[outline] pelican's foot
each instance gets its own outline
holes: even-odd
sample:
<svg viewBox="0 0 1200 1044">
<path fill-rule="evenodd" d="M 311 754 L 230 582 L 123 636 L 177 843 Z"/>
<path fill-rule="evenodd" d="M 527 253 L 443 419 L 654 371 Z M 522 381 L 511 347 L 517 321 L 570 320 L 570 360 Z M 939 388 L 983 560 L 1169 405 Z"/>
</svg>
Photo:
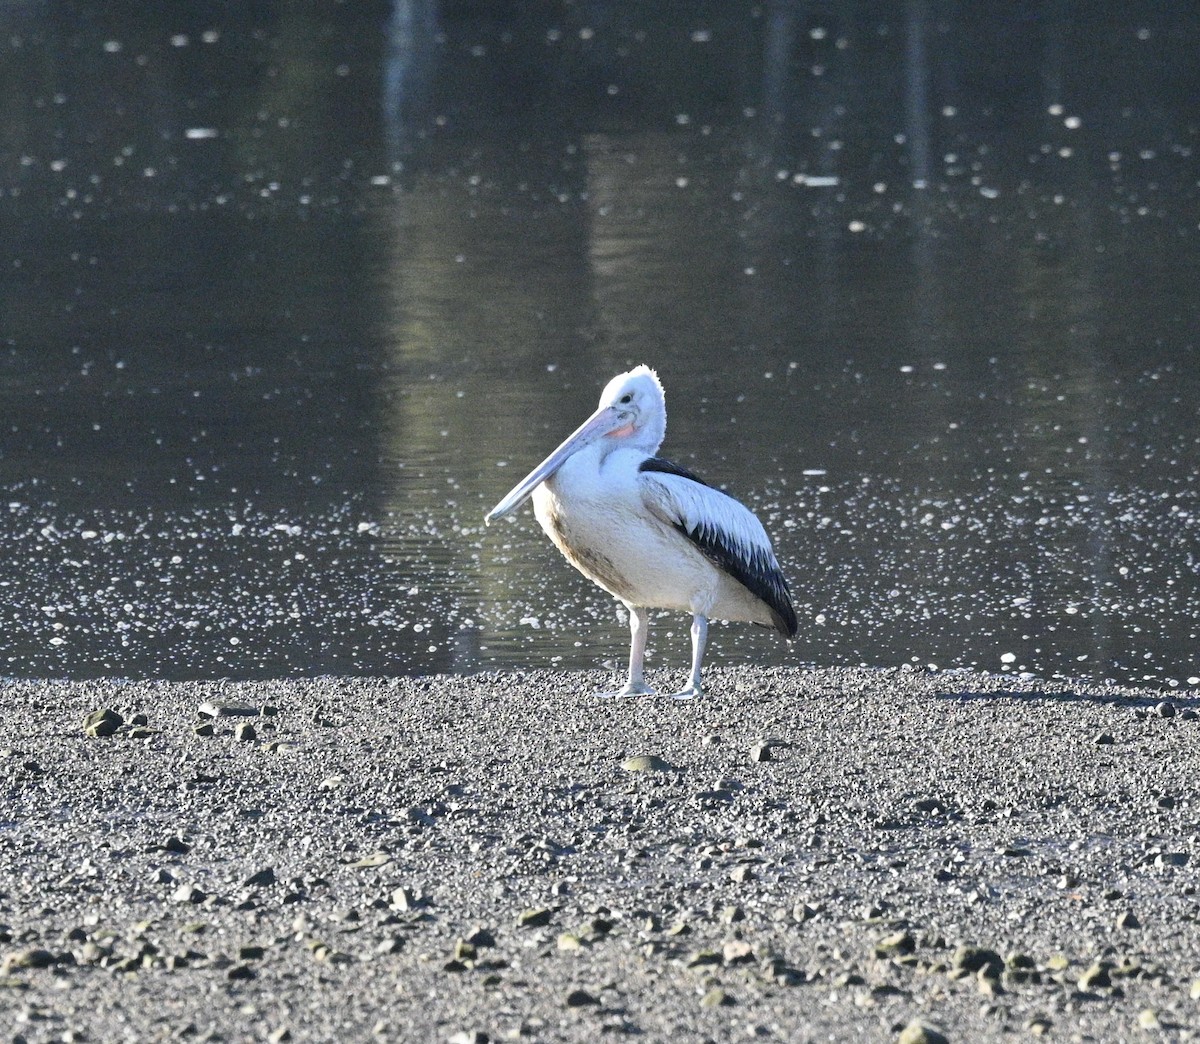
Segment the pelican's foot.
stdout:
<svg viewBox="0 0 1200 1044">
<path fill-rule="evenodd" d="M 633 685 L 627 684 L 624 688 L 619 691 L 601 691 L 596 693 L 597 697 L 605 699 L 644 696 L 651 696 L 655 695 L 655 690 L 644 683 L 639 685 Z"/>
<path fill-rule="evenodd" d="M 702 696 L 703 692 L 700 686 L 690 686 L 672 695 L 672 699 L 681 701 L 688 700 Z"/>
</svg>

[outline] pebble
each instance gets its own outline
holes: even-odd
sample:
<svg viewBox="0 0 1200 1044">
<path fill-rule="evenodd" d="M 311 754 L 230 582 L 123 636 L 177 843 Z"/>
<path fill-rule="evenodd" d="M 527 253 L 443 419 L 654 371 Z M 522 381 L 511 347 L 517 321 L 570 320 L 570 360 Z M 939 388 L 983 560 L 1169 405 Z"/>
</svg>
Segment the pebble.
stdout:
<svg viewBox="0 0 1200 1044">
<path fill-rule="evenodd" d="M 1107 962 L 1096 962 L 1081 974 L 1077 984 L 1081 990 L 1089 991 L 1098 988 L 1107 988 L 1112 985 L 1109 972 L 1112 966 Z"/>
<path fill-rule="evenodd" d="M 701 997 L 700 1006 L 705 1009 L 710 1009 L 725 1006 L 729 1006 L 735 1003 L 733 997 L 720 987 L 712 987 Z"/>
<path fill-rule="evenodd" d="M 15 970 L 38 969 L 46 968 L 58 963 L 58 958 L 50 951 L 40 948 L 31 948 L 6 955 L 0 965 L 0 974 L 8 974 Z"/>
<path fill-rule="evenodd" d="M 258 734 L 253 725 L 246 721 L 245 723 L 239 724 L 235 731 L 235 737 L 238 742 L 251 742 L 257 739 Z"/>
<path fill-rule="evenodd" d="M 181 886 L 172 893 L 172 900 L 179 903 L 199 904 L 205 901 L 207 894 L 196 886 L 186 884 Z"/>
<path fill-rule="evenodd" d="M 84 733 L 91 738 L 111 737 L 124 723 L 124 717 L 110 708 L 103 708 L 92 712 L 85 716 L 83 723 Z"/>
<path fill-rule="evenodd" d="M 638 755 L 626 759 L 620 763 L 621 770 L 632 773 L 651 772 L 662 772 L 672 770 L 672 765 L 656 755 Z"/>
<path fill-rule="evenodd" d="M 1116 927 L 1120 929 L 1126 929 L 1131 930 L 1141 928 L 1141 923 L 1137 917 L 1130 911 L 1126 911 L 1119 916 L 1116 921 Z"/>
<path fill-rule="evenodd" d="M 897 1044 L 950 1044 L 947 1036 L 937 1029 L 918 1020 L 913 1020 L 906 1025 L 897 1038 Z"/>
<path fill-rule="evenodd" d="M 882 938 L 875 946 L 874 951 L 876 958 L 886 959 L 913 952 L 915 948 L 915 941 L 911 934 L 904 930 Z"/>
<path fill-rule="evenodd" d="M 1159 717 L 1166 719 L 1174 717 L 1176 712 L 1175 705 L 1169 701 L 1163 701 L 1156 705 L 1155 710 Z"/>
<path fill-rule="evenodd" d="M 1115 738 L 1111 733 L 1105 732 L 1101 732 L 1095 736 L 1093 742 L 1097 745 L 1111 745 L 1115 744 Z"/>
<path fill-rule="evenodd" d="M 750 751 L 750 757 L 753 762 L 760 763 L 773 760 L 772 748 L 767 744 L 761 743 L 753 746 Z"/>
<path fill-rule="evenodd" d="M 569 992 L 565 999 L 566 1006 L 574 1008 L 600 1004 L 599 999 L 587 991 L 582 989 L 577 988 Z"/>
<path fill-rule="evenodd" d="M 198 716 L 207 718 L 228 717 L 257 717 L 261 714 L 259 707 L 233 704 L 218 704 L 207 700 L 198 707 Z"/>
<path fill-rule="evenodd" d="M 277 882 L 277 878 L 273 867 L 268 866 L 263 869 L 256 872 L 246 879 L 243 883 L 245 887 L 255 888 L 271 886 Z"/>
<path fill-rule="evenodd" d="M 754 958 L 754 953 L 750 944 L 743 940 L 732 940 L 725 943 L 722 950 L 722 958 L 725 964 L 733 965 L 752 962 Z"/>
<path fill-rule="evenodd" d="M 985 948 L 966 945 L 962 945 L 957 948 L 951 960 L 951 969 L 973 973 L 977 973 L 986 967 L 991 967 L 995 969 L 995 974 L 998 976 L 1004 965 L 1003 959 L 996 951 Z"/>
<path fill-rule="evenodd" d="M 517 922 L 519 926 L 524 928 L 543 927 L 550 923 L 553 912 L 545 908 L 531 908 L 523 911 L 518 915 Z"/>
</svg>

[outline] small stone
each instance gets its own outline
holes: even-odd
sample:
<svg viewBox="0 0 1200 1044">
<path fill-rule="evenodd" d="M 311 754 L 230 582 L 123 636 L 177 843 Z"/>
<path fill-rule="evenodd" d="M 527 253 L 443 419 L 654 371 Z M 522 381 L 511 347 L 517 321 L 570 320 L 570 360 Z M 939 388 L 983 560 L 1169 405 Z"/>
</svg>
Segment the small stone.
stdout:
<svg viewBox="0 0 1200 1044">
<path fill-rule="evenodd" d="M 948 1038 L 940 1031 L 918 1020 L 913 1020 L 902 1030 L 897 1040 L 897 1044 L 949 1044 Z"/>
<path fill-rule="evenodd" d="M 282 1044 L 292 1040 L 292 1035 L 289 1029 L 285 1026 L 281 1026 L 271 1031 L 267 1037 L 268 1044 Z"/>
<path fill-rule="evenodd" d="M 251 875 L 251 876 L 244 881 L 244 886 L 253 888 L 266 887 L 275 884 L 277 880 L 273 867 L 267 867 Z"/>
<path fill-rule="evenodd" d="M 1142 1029 L 1151 1030 L 1161 1029 L 1161 1023 L 1156 1011 L 1148 1008 L 1141 1011 L 1138 1016 L 1138 1024 Z"/>
<path fill-rule="evenodd" d="M 1078 985 L 1081 990 L 1088 991 L 1099 988 L 1109 988 L 1112 984 L 1110 975 L 1111 963 L 1102 961 L 1094 963 L 1079 976 Z"/>
<path fill-rule="evenodd" d="M 83 726 L 85 734 L 91 738 L 111 737 L 124 723 L 124 718 L 118 713 L 106 707 L 87 714 L 84 719 Z"/>
<path fill-rule="evenodd" d="M 886 936 L 875 945 L 874 952 L 876 958 L 883 959 L 888 959 L 902 955 L 912 953 L 915 948 L 915 941 L 910 933 L 903 931 Z"/>
<path fill-rule="evenodd" d="M 1169 701 L 1164 701 L 1156 704 L 1155 711 L 1158 716 L 1165 719 L 1174 717 L 1176 712 L 1175 705 Z"/>
<path fill-rule="evenodd" d="M 1194 1000 L 1200 1000 L 1200 978 L 1193 980 L 1189 989 L 1189 999 Z"/>
<path fill-rule="evenodd" d="M 720 964 L 722 960 L 722 956 L 715 951 L 711 950 L 701 950 L 692 955 L 686 963 L 686 967 L 693 968 Z"/>
<path fill-rule="evenodd" d="M 752 962 L 755 958 L 751 945 L 743 940 L 732 940 L 725 943 L 722 950 L 722 957 L 725 964 L 732 965 Z"/>
<path fill-rule="evenodd" d="M 753 746 L 750 751 L 750 757 L 753 762 L 760 763 L 773 760 L 772 749 L 767 743 L 760 743 Z"/>
<path fill-rule="evenodd" d="M 463 962 L 474 961 L 477 956 L 477 951 L 475 946 L 462 939 L 456 941 L 454 952 L 454 960 Z"/>
<path fill-rule="evenodd" d="M 135 727 L 130 730 L 129 737 L 135 740 L 144 740 L 160 734 L 160 730 L 146 727 Z"/>
<path fill-rule="evenodd" d="M 464 938 L 464 941 L 478 948 L 494 947 L 496 944 L 495 936 L 485 928 L 478 926 L 474 926 Z"/>
<path fill-rule="evenodd" d="M 729 875 L 731 881 L 735 883 L 746 883 L 754 880 L 756 876 L 753 868 L 748 865 L 744 864 L 736 867 Z"/>
<path fill-rule="evenodd" d="M 393 909 L 406 912 L 415 910 L 422 905 L 420 900 L 412 888 L 402 886 L 393 890 L 390 896 L 389 904 Z"/>
<path fill-rule="evenodd" d="M 243 961 L 256 960 L 261 960 L 265 954 L 265 947 L 257 945 L 246 945 L 239 948 L 239 959 Z"/>
<path fill-rule="evenodd" d="M 244 705 L 226 704 L 218 704 L 207 700 L 198 709 L 199 716 L 207 718 L 228 717 L 258 717 L 260 708 Z"/>
<path fill-rule="evenodd" d="M 375 868 L 386 865 L 392 861 L 392 857 L 389 853 L 382 851 L 377 851 L 347 864 L 350 868 L 363 869 Z"/>
<path fill-rule="evenodd" d="M 522 911 L 518 917 L 518 925 L 524 928 L 543 927 L 550 923 L 552 916 L 552 911 L 544 908 L 532 908 Z"/>
<path fill-rule="evenodd" d="M 710 1009 L 725 1006 L 730 1006 L 735 1003 L 732 997 L 719 987 L 713 987 L 706 992 L 701 999 L 700 1006 L 705 1009 Z"/>
<path fill-rule="evenodd" d="M 1044 1015 L 1035 1015 L 1029 1019 L 1024 1023 L 1024 1027 L 1027 1031 L 1036 1036 L 1043 1036 L 1047 1034 L 1054 1024 L 1051 1019 Z"/>
<path fill-rule="evenodd" d="M 226 974 L 226 978 L 231 981 L 249 981 L 256 977 L 254 970 L 247 965 L 243 964 L 239 965 L 235 965 L 228 970 Z"/>
<path fill-rule="evenodd" d="M 174 854 L 188 854 L 191 850 L 191 846 L 182 838 L 178 836 L 168 836 L 163 842 L 160 847 L 162 851 Z"/>
<path fill-rule="evenodd" d="M 743 921 L 745 918 L 744 910 L 738 905 L 723 907 L 719 918 L 722 923 L 731 924 Z"/>
<path fill-rule="evenodd" d="M 207 894 L 200 889 L 192 885 L 182 885 L 172 893 L 172 900 L 176 902 L 183 903 L 200 904 L 207 898 Z"/>
<path fill-rule="evenodd" d="M 1181 867 L 1187 865 L 1189 861 L 1189 857 L 1188 853 L 1176 852 L 1168 853 L 1164 852 L 1159 854 L 1155 857 L 1154 865 L 1159 868 L 1170 867 Z"/>
<path fill-rule="evenodd" d="M 1095 736 L 1093 742 L 1097 745 L 1111 745 L 1115 744 L 1115 739 L 1111 733 L 1102 732 Z"/>
<path fill-rule="evenodd" d="M 490 1039 L 488 1035 L 481 1031 L 473 1031 L 464 1030 L 455 1033 L 447 1039 L 447 1044 L 489 1044 Z"/>
<path fill-rule="evenodd" d="M 992 966 L 996 969 L 995 974 L 999 975 L 1004 963 L 1000 955 L 994 950 L 978 947 L 964 945 L 958 947 L 951 960 L 951 966 L 953 970 L 959 970 L 971 973 L 978 973 L 983 967 Z"/>
<path fill-rule="evenodd" d="M 791 914 L 792 919 L 798 923 L 803 923 L 817 916 L 818 910 L 814 907 L 806 903 L 801 902 L 795 904 L 792 909 Z"/>
<path fill-rule="evenodd" d="M 566 995 L 565 1000 L 566 1006 L 574 1008 L 600 1004 L 599 999 L 583 989 L 575 989 Z"/>
<path fill-rule="evenodd" d="M 235 738 L 240 742 L 251 742 L 257 739 L 257 732 L 252 724 L 246 722 L 239 725 L 235 731 Z"/>
<path fill-rule="evenodd" d="M 1116 927 L 1122 929 L 1127 929 L 1132 930 L 1141 928 L 1141 923 L 1137 917 L 1130 911 L 1126 911 L 1119 916 L 1116 921 Z"/>
<path fill-rule="evenodd" d="M 148 716 L 144 713 L 133 713 L 129 720 L 129 724 L 133 727 L 143 727 L 149 724 Z"/>
<path fill-rule="evenodd" d="M 199 737 L 210 737 L 214 735 L 215 731 L 214 727 L 211 721 L 206 721 L 193 727 L 193 734 Z"/>
<path fill-rule="evenodd" d="M 628 758 L 620 763 L 621 770 L 632 773 L 651 772 L 662 772 L 671 770 L 672 766 L 661 758 L 655 755 L 639 755 Z"/>
<path fill-rule="evenodd" d="M 6 975 L 14 971 L 32 969 L 43 969 L 58 963 L 58 958 L 49 951 L 39 948 L 32 948 L 7 954 L 0 964 L 0 974 Z"/>
<path fill-rule="evenodd" d="M 582 939 L 576 934 L 569 932 L 565 932 L 560 934 L 557 940 L 557 949 L 566 951 L 582 949 L 583 944 Z"/>
</svg>

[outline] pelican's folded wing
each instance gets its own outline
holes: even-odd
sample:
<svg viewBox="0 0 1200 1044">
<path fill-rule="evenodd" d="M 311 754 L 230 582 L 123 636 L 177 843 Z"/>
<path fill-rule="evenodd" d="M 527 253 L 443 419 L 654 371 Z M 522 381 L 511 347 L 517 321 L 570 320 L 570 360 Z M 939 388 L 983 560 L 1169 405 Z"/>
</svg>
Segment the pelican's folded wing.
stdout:
<svg viewBox="0 0 1200 1044">
<path fill-rule="evenodd" d="M 778 630 L 790 637 L 797 633 L 797 622 L 788 587 L 766 532 L 756 516 L 737 500 L 710 486 L 686 469 L 661 458 L 650 457 L 639 465 L 639 481 L 644 503 L 651 512 L 683 533 L 709 560 L 744 586 L 768 607 Z"/>
</svg>

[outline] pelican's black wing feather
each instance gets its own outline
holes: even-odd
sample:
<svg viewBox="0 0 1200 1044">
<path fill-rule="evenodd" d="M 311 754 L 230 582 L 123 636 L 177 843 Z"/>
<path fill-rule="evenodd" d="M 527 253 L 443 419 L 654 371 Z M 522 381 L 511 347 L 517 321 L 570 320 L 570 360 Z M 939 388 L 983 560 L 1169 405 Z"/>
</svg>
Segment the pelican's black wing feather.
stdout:
<svg viewBox="0 0 1200 1044">
<path fill-rule="evenodd" d="M 687 483 L 694 483 L 707 489 L 711 487 L 687 469 L 661 458 L 652 457 L 640 462 L 639 471 L 660 473 L 668 478 L 660 484 L 681 495 L 675 497 L 677 510 L 669 521 L 685 536 L 716 566 L 739 582 L 769 608 L 776 627 L 782 633 L 790 637 L 796 635 L 798 627 L 789 589 L 765 532 L 753 514 L 739 502 L 723 493 L 716 491 L 724 507 L 723 515 L 731 521 L 740 519 L 740 524 L 721 525 L 721 516 L 689 509 L 689 501 L 696 502 L 686 494 Z M 685 480 L 681 483 L 671 483 L 671 478 Z"/>
</svg>

